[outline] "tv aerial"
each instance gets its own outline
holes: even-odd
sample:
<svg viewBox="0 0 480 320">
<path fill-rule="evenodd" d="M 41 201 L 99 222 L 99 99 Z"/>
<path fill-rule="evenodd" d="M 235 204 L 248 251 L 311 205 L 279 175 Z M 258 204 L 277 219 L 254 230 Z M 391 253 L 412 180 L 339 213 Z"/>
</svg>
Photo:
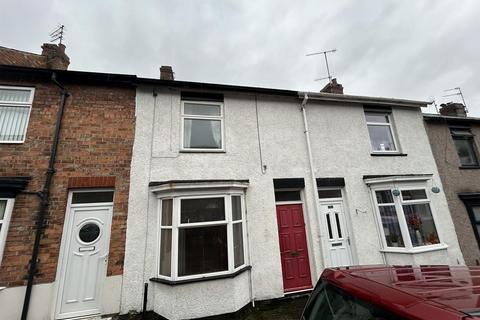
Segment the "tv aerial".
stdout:
<svg viewBox="0 0 480 320">
<path fill-rule="evenodd" d="M 328 76 L 327 77 L 319 78 L 315 79 L 315 81 L 321 81 L 319 80 L 329 79 L 329 83 L 330 82 L 332 81 L 332 77 L 330 73 L 329 65 L 328 61 L 327 54 L 336 52 L 338 50 L 336 49 L 331 49 L 333 50 L 320 51 L 322 52 L 317 52 L 306 54 L 306 56 L 322 55 L 323 53 L 324 57 L 327 71 Z"/>
<path fill-rule="evenodd" d="M 443 97 L 456 96 L 460 96 L 462 100 L 463 104 L 465 108 L 465 112 L 468 113 L 467 105 L 466 105 L 464 97 L 460 87 L 457 87 L 453 88 L 444 90 L 444 92 L 457 91 L 454 93 L 441 96 Z"/>
<path fill-rule="evenodd" d="M 65 27 L 63 24 L 59 24 L 58 27 L 49 34 L 51 38 L 50 42 L 54 42 L 59 41 L 59 44 L 62 44 L 62 42 L 64 39 L 64 35 Z"/>
</svg>

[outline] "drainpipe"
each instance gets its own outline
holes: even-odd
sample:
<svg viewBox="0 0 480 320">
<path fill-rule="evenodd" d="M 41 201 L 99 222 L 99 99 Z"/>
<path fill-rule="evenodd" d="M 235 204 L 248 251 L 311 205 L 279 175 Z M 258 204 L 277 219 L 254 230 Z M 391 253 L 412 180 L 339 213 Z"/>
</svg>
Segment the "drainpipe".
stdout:
<svg viewBox="0 0 480 320">
<path fill-rule="evenodd" d="M 322 239 L 323 238 L 322 223 L 320 217 L 320 211 L 318 198 L 315 172 L 313 158 L 310 139 L 307 119 L 306 112 L 306 106 L 308 99 L 307 93 L 304 93 L 304 97 L 301 106 L 302 116 L 303 114 L 304 129 L 307 147 L 309 162 L 311 178 L 313 197 L 315 205 L 315 212 L 316 218 L 319 223 L 320 231 L 320 246 L 322 254 L 323 263 L 324 268 L 326 264 L 326 257 Z M 316 273 L 318 269 L 316 260 L 314 258 L 315 271 Z M 317 277 L 319 276 L 317 273 Z"/>
<path fill-rule="evenodd" d="M 37 212 L 35 238 L 31 259 L 29 264 L 27 285 L 25 295 L 21 318 L 21 320 L 26 320 L 27 318 L 33 283 L 37 270 L 37 263 L 40 246 L 40 243 L 43 232 L 45 221 L 45 217 L 49 204 L 50 189 L 55 169 L 54 167 L 57 154 L 57 150 L 59 142 L 59 137 L 66 99 L 70 94 L 56 79 L 56 74 L 52 72 L 51 81 L 61 89 L 60 96 L 60 102 L 57 114 L 49 162 L 43 189 L 37 194 L 40 198 L 40 204 Z"/>
</svg>

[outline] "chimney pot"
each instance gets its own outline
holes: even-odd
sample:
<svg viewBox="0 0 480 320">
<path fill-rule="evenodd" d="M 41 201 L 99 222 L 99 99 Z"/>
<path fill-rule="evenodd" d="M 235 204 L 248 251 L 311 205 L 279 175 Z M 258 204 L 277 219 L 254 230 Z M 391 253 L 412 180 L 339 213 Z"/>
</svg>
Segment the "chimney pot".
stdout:
<svg viewBox="0 0 480 320">
<path fill-rule="evenodd" d="M 343 94 L 343 87 L 341 84 L 337 83 L 337 81 L 334 77 L 322 90 L 321 88 L 320 92 L 325 93 L 339 94 Z"/>
<path fill-rule="evenodd" d="M 174 80 L 174 74 L 173 70 L 171 66 L 161 66 L 160 69 L 160 79 L 163 80 Z"/>
<path fill-rule="evenodd" d="M 440 109 L 439 111 L 441 115 L 448 116 L 463 117 L 467 117 L 465 106 L 461 103 L 460 103 L 449 102 L 445 104 L 441 104 Z"/>
<path fill-rule="evenodd" d="M 42 46 L 42 56 L 45 56 L 46 60 L 46 67 L 52 69 L 67 70 L 69 65 L 70 61 L 69 57 L 65 53 L 65 45 L 61 44 L 58 45 L 49 43 L 44 43 Z"/>
</svg>

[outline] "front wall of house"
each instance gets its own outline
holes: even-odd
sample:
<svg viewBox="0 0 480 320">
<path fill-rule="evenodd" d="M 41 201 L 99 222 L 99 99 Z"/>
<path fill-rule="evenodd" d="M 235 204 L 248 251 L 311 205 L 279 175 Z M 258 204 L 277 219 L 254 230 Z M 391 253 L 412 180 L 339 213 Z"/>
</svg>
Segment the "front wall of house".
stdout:
<svg viewBox="0 0 480 320">
<path fill-rule="evenodd" d="M 107 273 L 108 277 L 108 286 L 115 289 L 105 301 L 110 312 L 118 312 L 121 279 L 123 271 L 124 250 L 131 154 L 133 142 L 134 126 L 135 89 L 130 88 L 80 85 L 64 83 L 71 95 L 67 100 L 61 132 L 54 177 L 50 191 L 50 203 L 46 218 L 46 227 L 41 241 L 38 268 L 35 284 L 44 284 L 52 287 L 55 280 L 67 202 L 69 178 L 84 177 L 83 182 L 77 180 L 77 186 L 88 182 L 88 177 L 114 177 L 115 191 L 109 261 Z M 31 176 L 32 178 L 25 191 L 34 193 L 42 190 L 49 160 L 55 121 L 60 99 L 59 90 L 52 82 L 27 78 L 10 79 L 3 77 L 0 81 L 0 85 L 13 85 L 25 87 L 36 87 L 25 142 L 21 144 L 0 144 L 0 176 Z M 27 268 L 32 252 L 35 235 L 35 221 L 40 199 L 35 194 L 19 194 L 15 201 L 0 269 L 0 287 L 8 287 L 0 292 L 0 310 L 5 305 L 19 317 L 22 308 L 23 298 L 15 300 L 15 306 L 10 301 L 11 295 L 23 291 L 26 284 Z M 31 305 L 29 316 L 44 319 L 48 317 L 40 310 L 33 310 L 40 305 L 50 313 L 55 296 L 53 289 L 51 295 L 42 295 L 40 288 L 34 287 L 31 301 L 43 302 Z"/>
<path fill-rule="evenodd" d="M 425 121 L 425 126 L 432 146 L 432 150 L 445 188 L 446 195 L 464 257 L 467 265 L 476 265 L 480 264 L 480 254 L 479 243 L 475 237 L 471 222 L 465 205 L 459 197 L 459 193 L 476 193 L 480 192 L 480 170 L 476 169 L 460 169 L 460 162 L 448 125 L 444 122 Z M 476 142 L 477 150 L 480 150 L 480 146 L 478 138 L 480 135 L 480 126 L 476 125 L 471 125 L 471 131 L 474 136 L 474 141 Z"/>
<path fill-rule="evenodd" d="M 153 94 L 153 88 L 144 86 L 137 89 L 137 125 L 132 163 L 131 190 L 138 191 L 130 194 L 122 312 L 141 311 L 144 283 L 149 283 L 148 309 L 169 317 L 170 300 L 163 297 L 181 294 L 189 304 L 176 303 L 176 314 L 173 319 L 206 316 L 216 313 L 234 312 L 251 299 L 261 300 L 284 296 L 273 183 L 273 178 L 305 178 L 303 207 L 312 278 L 315 283 L 324 267 L 320 227 L 322 222 L 316 215 L 316 193 L 311 180 L 302 116 L 299 99 L 258 95 L 225 93 L 225 153 L 181 153 L 180 90 L 157 90 L 157 95 Z M 170 286 L 149 281 L 157 272 L 157 199 L 148 186 L 148 182 L 170 180 L 199 180 L 204 179 L 249 179 L 249 185 L 246 191 L 249 254 L 252 270 L 234 278 Z M 383 263 L 370 192 L 362 179 L 364 175 L 383 174 L 432 174 L 435 181 L 440 184 L 419 109 L 403 110 L 395 108 L 393 112 L 402 149 L 408 156 L 396 157 L 371 157 L 371 149 L 362 106 L 320 104 L 309 101 L 307 108 L 314 160 L 315 177 L 344 177 L 347 210 L 353 239 L 354 263 Z M 387 254 L 387 262 L 412 263 L 446 263 L 455 264 L 463 262 L 451 221 L 444 194 L 429 194 L 434 208 L 439 217 L 437 226 L 443 242 L 448 244 L 448 249 L 433 252 L 401 255 Z M 216 287 L 215 296 L 228 297 L 232 294 L 242 298 L 240 302 L 222 298 L 218 306 L 216 299 L 199 298 L 198 292 L 207 292 L 211 287 Z M 193 315 L 191 310 L 200 310 Z"/>
</svg>

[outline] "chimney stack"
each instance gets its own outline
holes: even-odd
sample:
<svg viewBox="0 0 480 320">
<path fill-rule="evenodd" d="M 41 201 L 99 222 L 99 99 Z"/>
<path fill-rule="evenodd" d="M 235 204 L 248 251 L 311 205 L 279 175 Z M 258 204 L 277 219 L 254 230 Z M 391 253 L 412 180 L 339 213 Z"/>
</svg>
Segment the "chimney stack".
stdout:
<svg viewBox="0 0 480 320">
<path fill-rule="evenodd" d="M 58 45 L 49 43 L 44 43 L 42 46 L 42 54 L 46 59 L 46 67 L 52 69 L 67 70 L 69 65 L 70 61 L 69 57 L 65 53 L 65 45 L 59 43 Z"/>
<path fill-rule="evenodd" d="M 336 78 L 333 78 L 322 90 L 321 88 L 320 92 L 323 93 L 342 94 L 343 94 L 343 86 L 337 82 Z"/>
<path fill-rule="evenodd" d="M 467 117 L 466 109 L 465 106 L 461 103 L 459 103 L 449 102 L 445 104 L 441 104 L 440 109 L 439 111 L 441 115 L 447 116 L 462 117 Z"/>
<path fill-rule="evenodd" d="M 174 74 L 173 70 L 171 66 L 161 66 L 160 71 L 160 79 L 163 80 L 174 80 Z"/>
</svg>

